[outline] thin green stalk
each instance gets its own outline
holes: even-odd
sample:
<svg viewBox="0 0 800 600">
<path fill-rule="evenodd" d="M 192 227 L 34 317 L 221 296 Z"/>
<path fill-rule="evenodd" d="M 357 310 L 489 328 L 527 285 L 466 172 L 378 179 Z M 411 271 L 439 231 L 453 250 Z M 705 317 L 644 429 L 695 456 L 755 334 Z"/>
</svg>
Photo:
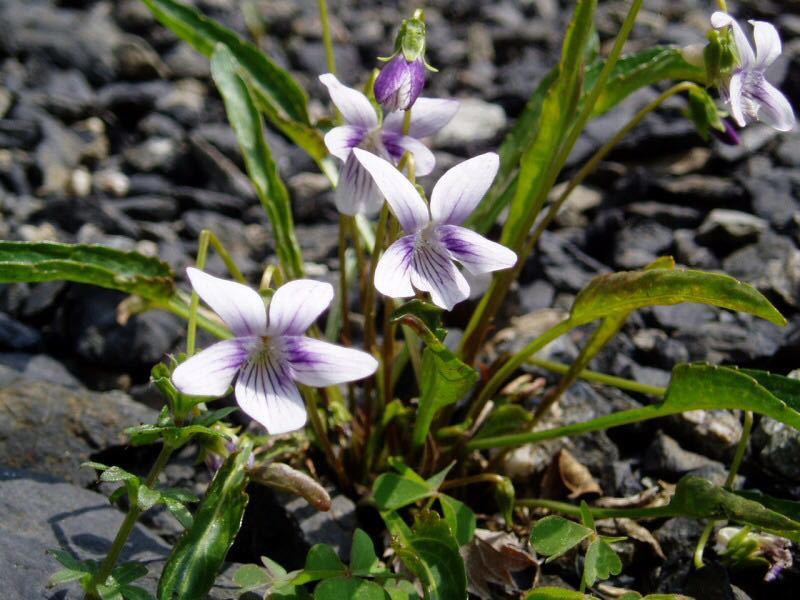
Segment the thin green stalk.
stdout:
<svg viewBox="0 0 800 600">
<path fill-rule="evenodd" d="M 753 415 L 752 411 L 744 411 L 743 430 L 734 455 L 728 475 L 724 484 L 724 488 L 731 489 L 734 483 L 747 449 L 753 424 Z M 716 521 L 712 519 L 707 524 L 699 539 L 695 550 L 693 559 L 695 568 L 700 569 L 704 567 L 703 556 L 705 547 L 713 531 Z"/>
<path fill-rule="evenodd" d="M 528 344 L 525 348 L 515 355 L 498 370 L 489 380 L 470 407 L 467 418 L 474 421 L 492 396 L 502 385 L 528 358 L 551 342 L 575 327 L 574 323 L 567 318 L 545 332 Z"/>
<path fill-rule="evenodd" d="M 365 349 L 370 352 L 374 350 L 376 327 L 375 319 L 376 309 L 375 289 L 373 284 L 376 270 L 379 258 L 384 248 L 389 211 L 388 204 L 384 203 L 379 219 L 375 236 L 375 246 L 372 254 L 368 276 L 364 301 L 365 333 Z"/>
<path fill-rule="evenodd" d="M 674 516 L 668 505 L 659 507 L 621 508 L 588 507 L 590 513 L 595 519 L 618 518 L 638 519 L 653 518 L 664 518 Z M 581 507 L 561 501 L 541 499 L 518 499 L 515 505 L 533 508 L 542 508 L 581 519 Z"/>
<path fill-rule="evenodd" d="M 340 486 L 344 489 L 349 489 L 349 482 L 345 471 L 341 462 L 333 450 L 333 446 L 328 436 L 326 428 L 319 414 L 318 399 L 318 393 L 317 389 L 301 386 L 301 390 L 307 405 L 310 424 L 330 466 L 334 469 Z"/>
<path fill-rule="evenodd" d="M 571 194 L 597 167 L 604 158 L 636 127 L 640 124 L 645 117 L 673 96 L 699 86 L 690 82 L 681 82 L 671 87 L 645 106 L 632 118 L 586 162 L 570 181 L 564 190 L 550 206 L 546 215 L 537 226 L 533 234 L 529 237 L 521 255 L 526 256 L 530 254 L 541 236 L 558 214 L 561 208 Z"/>
<path fill-rule="evenodd" d="M 468 450 L 521 446 L 525 444 L 563 437 L 573 436 L 639 422 L 674 414 L 685 411 L 685 407 L 659 404 L 642 407 L 618 412 L 593 419 L 589 421 L 538 431 L 504 435 L 494 437 L 477 439 L 472 440 L 465 445 Z"/>
<path fill-rule="evenodd" d="M 109 552 L 101 564 L 99 569 L 91 584 L 90 589 L 85 596 L 85 600 L 99 600 L 100 596 L 97 592 L 97 585 L 103 585 L 111 574 L 138 519 L 142 512 L 134 503 L 129 509 L 111 545 Z M 157 481 L 158 476 L 166 465 L 174 450 L 172 446 L 164 444 L 144 483 L 148 487 L 153 488 Z"/>
<path fill-rule="evenodd" d="M 727 13 L 728 11 L 726 0 L 717 0 L 717 4 L 718 4 L 720 10 Z"/>
<path fill-rule="evenodd" d="M 342 326 L 342 338 L 349 345 L 351 338 L 349 311 L 346 253 L 347 249 L 347 235 L 349 227 L 348 216 L 344 215 L 339 215 L 339 222 L 338 254 L 340 275 L 340 279 L 339 283 Z"/>
<path fill-rule="evenodd" d="M 619 57 L 635 22 L 636 17 L 644 0 L 633 0 L 613 47 L 595 84 L 560 150 L 548 167 L 543 183 L 529 203 L 532 208 L 526 217 L 526 225 L 520 229 L 522 235 L 527 235 L 574 146 L 592 115 L 594 108 Z M 503 302 L 512 282 L 516 279 L 527 257 L 524 251 L 526 237 L 512 240 L 510 247 L 517 252 L 519 258 L 514 268 L 495 277 L 490 288 L 477 308 L 466 328 L 459 350 L 465 361 L 469 363 L 473 362 L 478 350 L 483 342 L 490 323 Z"/>
<path fill-rule="evenodd" d="M 327 0 L 318 0 L 318 7 L 322 31 L 323 43 L 325 50 L 326 61 L 328 72 L 336 75 L 336 61 L 332 39 Z"/>
<path fill-rule="evenodd" d="M 666 393 L 666 388 L 644 384 L 639 382 L 584 369 L 578 376 L 579 378 L 619 388 L 625 390 L 652 396 L 663 397 Z M 528 358 L 527 362 L 532 365 L 560 374 L 566 374 L 570 369 L 569 365 L 533 356 Z"/>
<path fill-rule="evenodd" d="M 197 320 L 197 313 L 199 306 L 199 294 L 194 290 L 192 290 L 189 311 L 187 329 L 187 356 L 191 357 L 195 353 Z M 198 269 L 204 269 L 207 256 L 210 237 L 210 230 L 204 230 L 200 232 L 199 240 L 198 251 L 195 263 Z"/>
</svg>

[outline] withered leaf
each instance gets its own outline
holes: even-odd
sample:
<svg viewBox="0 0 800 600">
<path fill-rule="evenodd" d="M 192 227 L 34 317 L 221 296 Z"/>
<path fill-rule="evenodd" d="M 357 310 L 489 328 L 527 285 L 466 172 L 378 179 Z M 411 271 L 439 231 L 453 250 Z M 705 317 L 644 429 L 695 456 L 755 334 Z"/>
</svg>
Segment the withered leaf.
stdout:
<svg viewBox="0 0 800 600">
<path fill-rule="evenodd" d="M 495 532 L 484 529 L 477 529 L 472 541 L 460 550 L 467 566 L 469 591 L 482 599 L 490 599 L 496 597 L 491 591 L 490 584 L 499 585 L 511 593 L 519 592 L 528 588 L 518 586 L 512 574 L 539 567 L 534 557 L 525 550 L 516 536 L 506 532 Z"/>
<path fill-rule="evenodd" d="M 252 480 L 272 488 L 288 492 L 303 498 L 316 509 L 322 511 L 330 510 L 331 500 L 327 491 L 312 477 L 283 463 L 268 463 L 270 464 L 256 466 L 251 472 Z"/>
<path fill-rule="evenodd" d="M 566 494 L 568 498 L 575 499 L 592 494 L 602 494 L 602 489 L 588 469 L 582 464 L 566 449 L 561 449 L 554 456 L 542 480 L 542 495 L 546 498 L 561 498 Z"/>
<path fill-rule="evenodd" d="M 597 527 L 608 533 L 615 535 L 624 535 L 649 546 L 658 557 L 665 561 L 666 557 L 658 541 L 647 528 L 630 519 L 624 518 L 618 518 L 616 519 L 603 519 L 596 522 Z"/>
</svg>

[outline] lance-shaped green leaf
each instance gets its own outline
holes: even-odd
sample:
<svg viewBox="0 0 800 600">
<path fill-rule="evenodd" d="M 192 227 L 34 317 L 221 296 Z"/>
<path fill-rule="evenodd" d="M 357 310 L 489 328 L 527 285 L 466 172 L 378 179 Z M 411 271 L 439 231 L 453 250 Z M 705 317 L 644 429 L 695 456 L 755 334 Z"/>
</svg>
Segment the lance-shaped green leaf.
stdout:
<svg viewBox="0 0 800 600">
<path fill-rule="evenodd" d="M 476 515 L 467 505 L 445 494 L 440 494 L 438 498 L 444 518 L 455 538 L 459 546 L 463 546 L 471 542 L 475 532 L 476 526 Z"/>
<path fill-rule="evenodd" d="M 615 65 L 604 89 L 594 106 L 593 115 L 598 116 L 608 111 L 636 91 L 644 87 L 663 81 L 689 81 L 704 83 L 706 78 L 705 69 L 690 64 L 684 59 L 681 49 L 674 47 L 656 46 L 620 58 Z M 604 60 L 593 63 L 587 70 L 585 86 L 588 91 L 592 89 L 605 64 Z"/>
<path fill-rule="evenodd" d="M 275 237 L 276 251 L 285 272 L 291 278 L 301 277 L 303 273 L 303 259 L 295 234 L 289 194 L 281 179 L 271 152 L 264 137 L 262 121 L 251 96 L 248 85 L 240 75 L 241 68 L 233 54 L 225 45 L 218 44 L 211 59 L 211 73 L 224 101 L 228 118 L 236 134 L 248 173 L 255 187 L 262 205 L 270 219 Z"/>
<path fill-rule="evenodd" d="M 517 248 L 519 243 L 527 234 L 547 195 L 547 190 L 543 189 L 544 182 L 559 154 L 561 146 L 572 123 L 581 97 L 586 49 L 593 38 L 596 0 L 579 0 L 565 36 L 556 80 L 549 88 L 543 102 L 539 126 L 533 139 L 521 157 L 519 177 L 508 218 L 502 232 L 501 243 L 510 248 Z"/>
<path fill-rule="evenodd" d="M 608 542 L 601 538 L 597 538 L 590 544 L 585 557 L 583 578 L 587 586 L 592 586 L 598 580 L 604 580 L 609 578 L 612 574 L 617 575 L 621 573 L 622 569 L 622 563 L 619 557 Z"/>
<path fill-rule="evenodd" d="M 350 571 L 355 575 L 365 577 L 380 573 L 385 573 L 386 569 L 380 562 L 375 552 L 374 545 L 368 534 L 359 528 L 356 528 L 353 538 L 350 555 Z"/>
<path fill-rule="evenodd" d="M 404 564 L 420 581 L 425 591 L 425 598 L 429 600 L 462 600 L 467 597 L 467 582 L 464 562 L 459 553 L 459 546 L 449 527 L 434 511 L 424 511 L 418 515 L 409 539 L 395 544 L 395 552 Z"/>
<path fill-rule="evenodd" d="M 578 294 L 572 306 L 570 318 L 577 326 L 594 320 L 648 306 L 669 305 L 685 302 L 702 303 L 752 314 L 778 325 L 786 325 L 786 320 L 770 302 L 751 285 L 739 281 L 727 275 L 686 269 L 652 269 L 603 274 L 596 277 Z"/>
<path fill-rule="evenodd" d="M 562 555 L 574 547 L 593 533 L 592 529 L 559 516 L 551 515 L 538 520 L 531 531 L 530 538 L 531 543 L 537 553 L 548 557 L 546 563 Z"/>
<path fill-rule="evenodd" d="M 141 296 L 148 299 L 157 300 L 169 298 L 174 290 L 174 274 L 169 266 L 161 260 L 132 252 L 126 252 L 98 245 L 66 244 L 51 242 L 22 242 L 0 241 L 0 283 L 23 282 L 39 282 L 61 280 L 90 284 Z"/>
<path fill-rule="evenodd" d="M 242 66 L 249 84 L 253 87 L 259 107 L 273 124 L 316 160 L 320 160 L 327 155 L 321 134 L 310 125 L 307 109 L 308 98 L 304 90 L 285 69 L 281 68 L 255 46 L 244 40 L 235 33 L 191 6 L 175 0 L 143 0 L 160 22 L 202 54 L 211 57 L 218 43 L 224 44 L 233 54 Z"/>
<path fill-rule="evenodd" d="M 204 597 L 211 588 L 240 527 L 248 499 L 245 489 L 248 482 L 247 469 L 251 454 L 251 447 L 245 447 L 229 456 L 217 472 L 194 517 L 192 527 L 186 530 L 173 549 L 164 567 L 158 588 L 159 600 L 173 600 Z"/>
<path fill-rule="evenodd" d="M 391 511 L 408 505 L 422 499 L 437 495 L 439 487 L 454 463 L 426 480 L 405 465 L 396 462 L 395 467 L 400 473 L 384 473 L 377 478 L 373 485 L 373 495 L 379 509 L 383 511 Z"/>
<path fill-rule="evenodd" d="M 766 507 L 761 503 L 715 485 L 701 477 L 686 475 L 679 481 L 669 505 L 670 512 L 695 518 L 726 519 L 776 531 L 800 532 L 800 522 L 783 515 Z"/>
</svg>

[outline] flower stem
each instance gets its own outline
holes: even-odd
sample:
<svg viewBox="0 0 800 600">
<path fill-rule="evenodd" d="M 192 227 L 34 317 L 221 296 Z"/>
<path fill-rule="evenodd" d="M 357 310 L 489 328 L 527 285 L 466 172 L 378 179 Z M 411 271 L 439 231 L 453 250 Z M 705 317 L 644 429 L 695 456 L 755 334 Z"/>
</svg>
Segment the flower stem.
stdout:
<svg viewBox="0 0 800 600">
<path fill-rule="evenodd" d="M 748 446 L 750 436 L 753 424 L 753 411 L 745 411 L 743 425 L 742 433 L 735 452 L 728 475 L 724 484 L 724 488 L 729 489 L 732 487 Z M 704 566 L 703 557 L 705 547 L 713 531 L 716 521 L 712 519 L 708 522 L 699 539 L 695 550 L 693 559 L 695 568 L 700 569 Z"/>
<path fill-rule="evenodd" d="M 304 386 L 300 387 L 307 405 L 310 424 L 331 468 L 333 468 L 338 480 L 339 485 L 344 489 L 349 489 L 348 479 L 343 466 L 341 462 L 333 450 L 333 446 L 327 434 L 326 428 L 319 414 L 318 397 L 319 393 L 318 390 Z"/>
<path fill-rule="evenodd" d="M 728 11 L 726 0 L 717 0 L 717 3 L 721 11 L 727 13 Z"/>
<path fill-rule="evenodd" d="M 349 217 L 345 215 L 339 215 L 339 222 L 338 255 L 340 275 L 340 283 L 339 281 L 342 327 L 342 339 L 349 345 L 351 338 L 349 312 L 347 270 L 346 252 L 347 250 L 347 235 L 349 228 Z"/>
<path fill-rule="evenodd" d="M 97 586 L 104 584 L 112 572 L 121 554 L 125 544 L 142 512 L 136 505 L 132 503 L 111 545 L 109 552 L 101 564 L 90 585 L 90 589 L 85 596 L 85 600 L 98 600 L 100 596 L 97 592 Z M 166 465 L 174 450 L 172 446 L 164 444 L 144 483 L 148 487 L 153 488 L 160 473 Z"/>
<path fill-rule="evenodd" d="M 505 481 L 502 476 L 495 473 L 483 473 L 481 474 L 464 477 L 443 482 L 439 488 L 440 491 L 478 483 L 491 483 L 495 485 L 501 484 Z"/>
<path fill-rule="evenodd" d="M 191 293 L 191 298 L 189 306 L 189 311 L 187 329 L 186 351 L 188 358 L 194 354 L 196 343 L 197 313 L 199 306 L 199 295 L 194 289 Z M 200 232 L 198 250 L 195 263 L 198 269 L 204 269 L 207 256 L 210 237 L 210 231 L 205 229 Z"/>
<path fill-rule="evenodd" d="M 546 215 L 539 223 L 535 231 L 528 239 L 521 255 L 526 256 L 530 254 L 543 233 L 558 214 L 561 208 L 571 194 L 597 167 L 600 163 L 647 115 L 660 106 L 668 99 L 673 96 L 699 86 L 691 82 L 680 82 L 665 91 L 639 111 L 609 140 L 589 159 L 570 181 L 565 189 L 550 206 Z"/>
<path fill-rule="evenodd" d="M 325 50 L 327 68 L 330 73 L 336 75 L 336 62 L 333 44 L 332 40 L 330 23 L 327 0 L 318 0 L 318 7 L 323 39 L 323 43 Z"/>
<path fill-rule="evenodd" d="M 580 372 L 578 377 L 585 380 L 595 382 L 625 390 L 652 396 L 663 397 L 666 393 L 666 388 L 644 384 L 639 382 L 584 369 Z M 560 374 L 566 374 L 569 370 L 569 365 L 549 360 L 541 359 L 534 356 L 528 358 L 527 362 L 532 365 Z"/>
<path fill-rule="evenodd" d="M 669 506 L 660 506 L 659 507 L 619 508 L 589 507 L 590 514 L 596 519 L 617 518 L 639 519 L 650 518 L 662 518 L 674 516 Z M 553 500 L 539 499 L 518 499 L 515 505 L 533 508 L 541 508 L 578 518 L 582 516 L 580 507 L 567 503 Z"/>
<path fill-rule="evenodd" d="M 613 47 L 595 84 L 584 103 L 581 111 L 570 129 L 566 139 L 549 164 L 541 186 L 536 189 L 534 195 L 526 204 L 532 207 L 525 218 L 525 226 L 520 228 L 520 236 L 527 236 L 546 199 L 574 146 L 592 115 L 596 104 L 631 32 L 643 0 L 634 0 L 616 38 Z M 466 363 L 472 363 L 486 335 L 490 323 L 502 304 L 511 285 L 518 275 L 528 255 L 524 252 L 526 237 L 511 240 L 510 248 L 516 252 L 519 258 L 514 268 L 503 272 L 495 277 L 490 288 L 477 308 L 466 328 L 459 350 Z"/>
</svg>

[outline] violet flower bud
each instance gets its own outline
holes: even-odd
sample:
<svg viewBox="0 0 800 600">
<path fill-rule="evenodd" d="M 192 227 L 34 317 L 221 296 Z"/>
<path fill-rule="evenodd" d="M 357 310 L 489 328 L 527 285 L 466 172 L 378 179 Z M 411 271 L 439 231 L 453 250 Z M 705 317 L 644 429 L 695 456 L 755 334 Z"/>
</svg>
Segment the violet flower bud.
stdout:
<svg viewBox="0 0 800 600">
<path fill-rule="evenodd" d="M 731 146 L 737 146 L 741 144 L 741 138 L 739 134 L 728 119 L 720 119 L 724 127 L 724 132 L 712 127 L 709 130 L 714 136 L 717 139 L 722 143 Z"/>
<path fill-rule="evenodd" d="M 387 113 L 399 110 L 407 110 L 412 107 L 422 91 L 425 81 L 425 65 L 421 56 L 411 61 L 407 61 L 403 53 L 399 53 L 389 62 L 383 68 L 375 81 L 374 88 L 375 97 Z"/>
</svg>

